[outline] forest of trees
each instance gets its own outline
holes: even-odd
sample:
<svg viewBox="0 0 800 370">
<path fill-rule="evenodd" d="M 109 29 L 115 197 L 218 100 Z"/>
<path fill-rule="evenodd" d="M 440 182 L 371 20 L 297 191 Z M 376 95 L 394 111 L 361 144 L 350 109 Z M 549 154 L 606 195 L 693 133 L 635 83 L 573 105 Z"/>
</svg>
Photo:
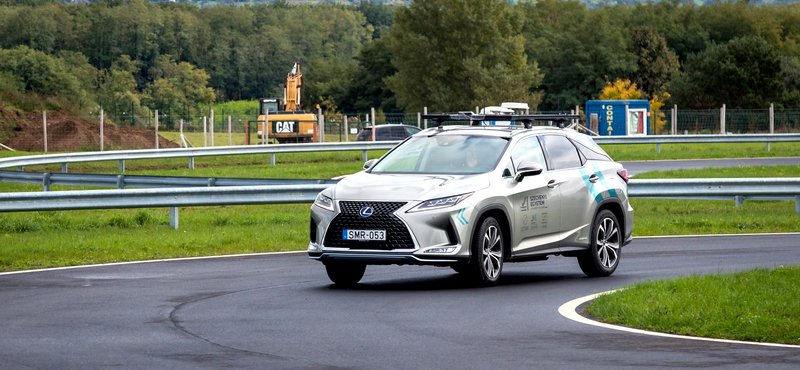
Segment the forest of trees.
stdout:
<svg viewBox="0 0 800 370">
<path fill-rule="evenodd" d="M 0 99 L 5 105 L 32 111 L 54 105 L 75 110 L 91 110 L 101 106 L 110 111 L 124 107 L 169 110 L 184 115 L 204 103 L 282 96 L 285 79 L 294 62 L 300 62 L 305 79 L 303 105 L 307 110 L 320 103 L 325 109 L 346 112 L 365 111 L 372 107 L 388 112 L 417 112 L 425 105 L 432 111 L 456 111 L 509 100 L 526 101 L 544 111 L 584 104 L 586 100 L 598 98 L 609 81 L 628 80 L 636 84 L 643 98 L 668 97 L 665 104 L 697 109 L 717 108 L 725 103 L 729 108 L 800 107 L 800 3 L 757 5 L 744 1 L 698 6 L 678 0 L 590 7 L 579 1 L 545 0 L 511 4 L 504 0 L 414 0 L 405 5 L 386 5 L 382 3 L 293 5 L 281 0 L 266 4 L 200 8 L 188 3 L 151 2 L 143 0 L 109 0 L 76 5 L 51 0 L 0 0 Z"/>
</svg>

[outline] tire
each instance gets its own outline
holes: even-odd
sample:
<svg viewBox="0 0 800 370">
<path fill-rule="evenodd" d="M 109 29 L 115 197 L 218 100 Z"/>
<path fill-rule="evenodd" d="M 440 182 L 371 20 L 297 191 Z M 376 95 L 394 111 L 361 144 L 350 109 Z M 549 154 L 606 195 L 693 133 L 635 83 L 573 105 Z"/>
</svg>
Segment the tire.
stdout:
<svg viewBox="0 0 800 370">
<path fill-rule="evenodd" d="M 327 274 L 329 278 L 334 284 L 342 286 L 352 286 L 358 283 L 364 275 L 366 265 L 361 263 L 341 263 L 329 263 L 325 264 Z"/>
<path fill-rule="evenodd" d="M 499 223 L 492 217 L 488 217 L 481 222 L 478 232 L 474 234 L 472 244 L 472 258 L 470 264 L 470 273 L 477 284 L 481 286 L 495 286 L 499 280 L 503 265 L 504 242 L 502 232 Z"/>
<path fill-rule="evenodd" d="M 589 250 L 578 256 L 578 260 L 581 270 L 588 276 L 592 277 L 609 276 L 614 273 L 619 263 L 619 259 L 621 255 L 622 233 L 616 216 L 610 210 L 603 210 L 597 214 L 592 225 L 591 236 L 591 242 Z"/>
</svg>

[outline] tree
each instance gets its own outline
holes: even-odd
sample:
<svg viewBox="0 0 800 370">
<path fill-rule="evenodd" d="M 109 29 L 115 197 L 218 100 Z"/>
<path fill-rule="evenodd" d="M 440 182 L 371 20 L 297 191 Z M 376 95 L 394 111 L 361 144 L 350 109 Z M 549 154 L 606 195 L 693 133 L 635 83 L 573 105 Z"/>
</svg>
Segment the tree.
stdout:
<svg viewBox="0 0 800 370">
<path fill-rule="evenodd" d="M 613 82 L 607 81 L 605 86 L 601 92 L 598 100 L 636 100 L 642 98 L 642 93 L 637 89 L 637 85 L 629 80 L 624 80 L 618 79 Z"/>
<path fill-rule="evenodd" d="M 386 112 L 400 112 L 396 104 L 396 96 L 388 87 L 384 81 L 386 77 L 394 75 L 398 70 L 391 63 L 392 54 L 388 47 L 388 38 L 381 38 L 365 44 L 356 58 L 359 64 L 349 83 L 348 97 L 342 105 L 343 109 L 352 112 L 366 111 L 374 107 Z"/>
<path fill-rule="evenodd" d="M 406 8 L 399 8 L 396 13 L 394 26 L 390 32 L 390 47 L 393 65 L 398 69 L 397 73 L 385 80 L 390 89 L 397 95 L 398 103 L 408 111 L 421 111 L 425 105 L 434 111 L 450 111 L 469 110 L 484 103 L 493 104 L 511 100 L 527 102 L 535 108 L 541 96 L 530 91 L 542 81 L 536 63 L 528 64 L 524 49 L 524 39 L 520 34 L 523 21 L 522 14 L 503 0 L 419 0 L 413 2 Z"/>
<path fill-rule="evenodd" d="M 169 107 L 174 111 L 182 111 L 186 114 L 188 109 L 196 109 L 201 104 L 208 104 L 215 101 L 214 89 L 208 86 L 209 75 L 204 71 L 187 62 L 176 63 L 167 55 L 161 55 L 152 74 L 157 77 L 145 90 L 145 102 L 151 104 L 154 109 L 164 109 Z"/>
<path fill-rule="evenodd" d="M 661 36 L 656 28 L 651 26 L 641 26 L 633 28 L 631 35 L 631 52 L 636 56 L 638 69 L 635 80 L 646 97 L 652 97 L 661 92 L 664 92 L 671 78 L 679 72 L 679 64 L 677 55 L 671 50 L 667 46 L 666 40 Z"/>
<path fill-rule="evenodd" d="M 785 102 L 787 97 L 783 73 L 781 69 L 781 58 L 776 49 L 760 38 L 754 37 L 736 38 L 725 44 L 713 44 L 701 53 L 689 56 L 685 65 L 685 73 L 676 80 L 673 95 L 677 100 L 678 104 L 688 108 L 705 109 L 715 108 L 725 104 L 730 108 L 763 108 L 774 102 L 779 103 Z"/>
</svg>

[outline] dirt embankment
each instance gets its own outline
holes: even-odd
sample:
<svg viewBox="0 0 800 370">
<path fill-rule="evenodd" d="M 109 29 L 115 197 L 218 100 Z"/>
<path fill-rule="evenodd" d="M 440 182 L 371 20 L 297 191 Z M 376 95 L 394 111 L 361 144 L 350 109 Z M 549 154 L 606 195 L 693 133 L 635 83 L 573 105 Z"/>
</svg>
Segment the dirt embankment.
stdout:
<svg viewBox="0 0 800 370">
<path fill-rule="evenodd" d="M 100 133 L 99 122 L 90 122 L 75 115 L 64 111 L 47 112 L 47 140 L 48 152 L 100 151 Z M 44 141 L 43 118 L 41 112 L 19 112 L 7 109 L 0 102 L 0 139 L 4 145 L 18 151 L 39 152 L 44 151 Z M 107 122 L 103 126 L 104 136 L 104 148 L 116 150 L 125 149 L 155 149 L 155 135 L 152 130 L 140 127 L 118 127 Z M 159 136 L 159 148 L 178 148 L 178 144 Z"/>
</svg>

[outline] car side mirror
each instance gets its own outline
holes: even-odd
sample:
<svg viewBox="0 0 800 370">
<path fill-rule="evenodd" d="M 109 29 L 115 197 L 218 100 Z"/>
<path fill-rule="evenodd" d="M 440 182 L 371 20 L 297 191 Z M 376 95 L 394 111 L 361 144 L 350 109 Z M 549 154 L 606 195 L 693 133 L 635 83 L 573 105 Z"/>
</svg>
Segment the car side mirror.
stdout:
<svg viewBox="0 0 800 370">
<path fill-rule="evenodd" d="M 516 171 L 517 173 L 515 177 L 515 181 L 520 182 L 525 178 L 523 177 L 538 175 L 544 171 L 543 167 L 539 163 L 528 161 L 522 161 L 518 166 Z"/>
<path fill-rule="evenodd" d="M 374 166 L 377 162 L 377 159 L 373 159 L 366 161 L 363 167 L 364 170 L 368 170 Z"/>
</svg>

